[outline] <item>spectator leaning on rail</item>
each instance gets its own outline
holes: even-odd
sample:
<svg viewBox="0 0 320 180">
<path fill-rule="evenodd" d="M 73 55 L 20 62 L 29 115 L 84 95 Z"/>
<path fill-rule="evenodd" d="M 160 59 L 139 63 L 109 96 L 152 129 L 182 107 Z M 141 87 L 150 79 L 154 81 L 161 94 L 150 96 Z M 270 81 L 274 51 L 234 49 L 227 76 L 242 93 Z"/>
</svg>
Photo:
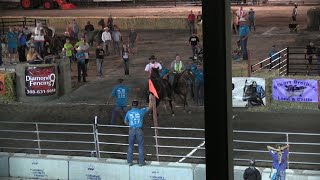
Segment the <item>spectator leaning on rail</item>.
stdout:
<svg viewBox="0 0 320 180">
<path fill-rule="evenodd" d="M 288 151 L 289 145 L 282 146 L 280 145 L 276 145 L 276 148 L 269 146 L 267 146 L 268 151 L 269 149 L 269 154 L 271 155 L 272 159 L 272 170 L 270 174 L 270 176 L 271 180 L 285 180 L 286 175 L 287 161 L 287 157 L 289 153 L 289 149 Z"/>
<path fill-rule="evenodd" d="M 139 166 L 142 166 L 146 164 L 145 160 L 144 159 L 144 134 L 142 130 L 144 117 L 146 113 L 152 109 L 152 106 L 153 100 L 151 93 L 149 96 L 149 102 L 148 107 L 145 107 L 140 109 L 138 108 L 139 102 L 135 100 L 132 103 L 132 109 L 127 112 L 124 121 L 125 125 L 129 125 L 129 131 L 128 144 L 129 144 L 128 148 L 127 157 L 127 162 L 129 163 L 129 167 L 133 165 L 133 150 L 135 141 L 137 140 L 138 144 L 139 160 Z"/>
<path fill-rule="evenodd" d="M 243 179 L 246 180 L 261 180 L 261 174 L 259 170 L 255 167 L 255 160 L 250 160 L 249 167 L 245 169 L 244 173 L 243 174 Z"/>
</svg>

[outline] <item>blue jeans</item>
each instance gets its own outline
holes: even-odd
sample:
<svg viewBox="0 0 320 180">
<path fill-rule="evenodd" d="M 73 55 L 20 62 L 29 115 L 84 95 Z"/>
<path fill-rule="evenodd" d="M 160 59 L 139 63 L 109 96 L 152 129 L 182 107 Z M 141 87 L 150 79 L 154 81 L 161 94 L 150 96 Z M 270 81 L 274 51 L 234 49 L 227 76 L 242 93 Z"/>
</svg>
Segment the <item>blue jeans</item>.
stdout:
<svg viewBox="0 0 320 180">
<path fill-rule="evenodd" d="M 44 57 L 44 42 L 40 41 L 41 42 L 37 42 L 33 43 L 35 44 L 35 49 L 42 58 Z"/>
<path fill-rule="evenodd" d="M 197 54 L 197 45 L 192 45 L 192 49 L 193 57 L 192 55 L 193 59 Z"/>
<path fill-rule="evenodd" d="M 194 31 L 195 33 L 195 26 L 194 22 L 188 22 L 189 30 L 190 36 Z"/>
<path fill-rule="evenodd" d="M 129 137 L 128 139 L 129 143 L 127 155 L 127 161 L 128 163 L 132 163 L 133 161 L 133 151 L 135 140 L 136 138 L 138 143 L 139 160 L 139 164 L 143 164 L 145 163 L 144 158 L 144 136 L 143 131 L 139 128 L 140 129 L 135 129 L 129 128 Z"/>
<path fill-rule="evenodd" d="M 285 180 L 286 174 L 285 169 L 284 171 L 280 171 L 279 174 L 278 173 L 275 180 Z M 276 173 L 276 169 L 273 169 L 273 173 Z"/>
<path fill-rule="evenodd" d="M 125 113 L 124 114 L 128 111 L 126 111 L 126 106 L 115 106 L 112 112 L 111 125 L 114 125 L 115 123 L 116 118 L 118 115 L 120 110 L 121 110 Z"/>
<path fill-rule="evenodd" d="M 248 60 L 247 44 L 247 42 L 248 38 L 247 38 L 243 40 L 240 40 L 241 49 L 242 49 L 243 60 Z M 241 39 L 243 38 L 241 37 L 240 37 Z"/>
</svg>

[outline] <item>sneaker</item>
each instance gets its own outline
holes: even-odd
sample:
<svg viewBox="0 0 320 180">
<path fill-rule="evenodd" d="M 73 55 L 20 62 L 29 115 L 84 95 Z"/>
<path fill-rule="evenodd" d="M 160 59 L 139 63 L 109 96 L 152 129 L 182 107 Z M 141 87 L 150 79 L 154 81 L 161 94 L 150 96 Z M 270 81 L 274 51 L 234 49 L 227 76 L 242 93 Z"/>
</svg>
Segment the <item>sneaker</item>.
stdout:
<svg viewBox="0 0 320 180">
<path fill-rule="evenodd" d="M 147 164 L 144 162 L 143 163 L 139 163 L 140 168 L 141 167 Z"/>
<path fill-rule="evenodd" d="M 127 164 L 130 166 L 133 166 L 134 164 L 132 162 Z"/>
</svg>

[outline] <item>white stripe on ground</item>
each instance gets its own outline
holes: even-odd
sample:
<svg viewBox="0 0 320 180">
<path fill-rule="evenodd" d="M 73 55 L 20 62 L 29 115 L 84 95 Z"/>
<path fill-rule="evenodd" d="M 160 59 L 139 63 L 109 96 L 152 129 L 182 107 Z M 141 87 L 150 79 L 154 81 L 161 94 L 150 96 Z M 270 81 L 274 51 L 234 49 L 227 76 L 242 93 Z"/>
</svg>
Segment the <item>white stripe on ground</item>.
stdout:
<svg viewBox="0 0 320 180">
<path fill-rule="evenodd" d="M 186 155 L 187 156 L 179 160 L 178 162 L 181 162 L 185 160 L 186 158 L 187 157 L 190 156 L 197 150 L 205 144 L 205 141 L 204 141 L 194 149 L 188 154 Z"/>
<path fill-rule="evenodd" d="M 263 33 L 261 34 L 264 35 L 271 35 L 271 30 L 272 32 L 275 28 L 276 30 L 276 27 L 273 27 Z"/>
</svg>

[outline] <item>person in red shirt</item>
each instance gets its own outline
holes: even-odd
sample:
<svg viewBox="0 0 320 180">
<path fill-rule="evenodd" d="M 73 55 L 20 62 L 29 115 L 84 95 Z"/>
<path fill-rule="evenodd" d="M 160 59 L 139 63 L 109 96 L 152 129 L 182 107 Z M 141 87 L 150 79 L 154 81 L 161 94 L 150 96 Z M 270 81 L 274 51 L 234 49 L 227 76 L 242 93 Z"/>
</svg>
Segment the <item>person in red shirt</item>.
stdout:
<svg viewBox="0 0 320 180">
<path fill-rule="evenodd" d="M 195 20 L 196 18 L 195 13 L 194 15 L 192 9 L 189 14 L 187 19 L 189 28 L 189 30 L 190 36 L 194 31 L 195 33 Z"/>
</svg>

